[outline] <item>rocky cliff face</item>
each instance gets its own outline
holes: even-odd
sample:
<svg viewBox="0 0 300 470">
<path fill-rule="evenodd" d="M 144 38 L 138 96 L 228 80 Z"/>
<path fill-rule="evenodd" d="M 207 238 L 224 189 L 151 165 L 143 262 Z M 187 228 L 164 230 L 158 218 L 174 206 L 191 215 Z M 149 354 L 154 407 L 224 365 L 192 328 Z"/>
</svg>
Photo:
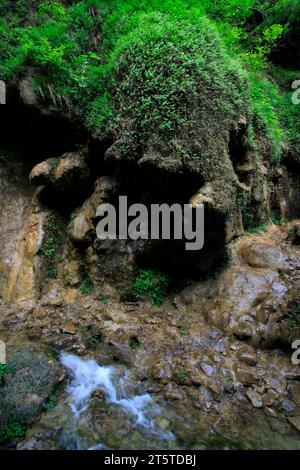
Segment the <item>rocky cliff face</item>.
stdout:
<svg viewBox="0 0 300 470">
<path fill-rule="evenodd" d="M 297 221 L 287 222 L 299 214 L 299 178 L 288 165 L 275 170 L 259 163 L 259 173 L 253 170 L 257 163 L 233 141 L 228 149 L 226 170 L 231 174 L 235 185 L 251 195 L 253 208 L 267 221 L 272 207 L 283 221 L 281 226 L 271 223 L 261 233 L 245 234 L 244 229 L 246 212 L 237 204 L 234 215 L 223 200 L 221 205 L 216 180 L 212 186 L 201 173 L 193 176 L 177 171 L 170 173 L 155 166 L 141 170 L 139 164 L 114 165 L 95 170 L 95 150 L 100 144 L 93 140 L 85 152 L 70 148 L 71 152 L 24 160 L 13 148 L 1 166 L 0 180 L 1 202 L 1 276 L 0 333 L 7 344 L 9 357 L 17 350 L 37 344 L 58 351 L 64 350 L 91 355 L 103 364 L 117 363 L 130 368 L 136 380 L 148 391 L 166 402 L 174 412 L 190 425 L 188 432 L 175 420 L 170 418 L 163 425 L 177 434 L 186 445 L 196 442 L 200 432 L 208 447 L 213 445 L 215 436 L 226 433 L 228 440 L 220 446 L 296 447 L 300 427 L 299 368 L 292 364 L 290 345 L 300 335 L 298 314 L 300 258 Z M 95 234 L 97 206 L 104 202 L 114 202 L 121 194 L 128 194 L 131 201 L 197 203 L 203 202 L 207 212 L 205 250 L 196 257 L 183 256 L 182 247 L 166 243 L 118 241 L 100 242 Z M 132 285 L 137 268 L 158 268 L 175 273 L 177 294 L 170 288 L 168 297 L 162 306 L 154 306 L 149 299 L 129 299 L 121 294 Z M 19 448 L 58 448 L 60 428 L 49 411 L 43 415 L 42 423 L 33 427 Z M 41 389 L 26 422 L 31 423 L 59 379 L 58 368 L 53 383 L 47 390 Z M 206 274 L 206 278 L 180 290 L 178 281 L 189 274 L 193 277 Z M 257 434 L 253 432 L 253 418 L 260 426 L 263 444 L 259 444 Z M 13 387 L 14 379 L 8 373 L 5 387 Z M 115 422 L 107 418 L 107 429 L 112 430 Z M 97 427 L 97 415 L 87 418 Z M 103 147 L 102 157 L 113 151 L 111 147 L 106 151 Z M 227 267 L 223 266 L 226 252 Z M 237 435 L 243 443 L 237 444 Z"/>
</svg>

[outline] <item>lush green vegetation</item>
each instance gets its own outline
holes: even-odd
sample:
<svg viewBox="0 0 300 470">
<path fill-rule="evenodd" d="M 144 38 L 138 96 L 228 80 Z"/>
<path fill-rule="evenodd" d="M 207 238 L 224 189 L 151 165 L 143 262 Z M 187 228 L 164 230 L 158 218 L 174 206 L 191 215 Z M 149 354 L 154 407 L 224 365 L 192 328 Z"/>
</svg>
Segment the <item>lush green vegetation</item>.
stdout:
<svg viewBox="0 0 300 470">
<path fill-rule="evenodd" d="M 23 423 L 23 422 L 16 420 L 12 420 L 7 423 L 0 435 L 0 443 L 3 443 L 8 442 L 14 439 L 23 437 L 24 436 L 26 431 L 26 427 Z"/>
<path fill-rule="evenodd" d="M 56 394 L 52 394 L 46 401 L 43 405 L 43 409 L 46 410 L 53 409 L 56 405 L 57 401 L 57 397 Z"/>
<path fill-rule="evenodd" d="M 124 291 L 121 296 L 121 301 L 134 301 L 132 302 L 143 300 L 150 298 L 153 305 L 160 306 L 164 301 L 167 295 L 167 292 L 170 281 L 169 277 L 165 274 L 157 270 L 145 269 L 140 269 L 137 275 L 134 280 L 132 287 Z"/>
<path fill-rule="evenodd" d="M 0 364 L 0 385 L 3 380 L 6 374 L 13 371 L 12 369 L 5 364 L 1 363 Z"/>
<path fill-rule="evenodd" d="M 57 277 L 57 267 L 59 263 L 59 258 L 61 255 L 61 248 L 63 240 L 63 227 L 65 222 L 62 217 L 59 216 L 52 212 L 47 218 L 45 225 L 46 235 L 41 248 L 41 255 L 43 259 L 43 280 L 56 279 Z"/>
<path fill-rule="evenodd" d="M 186 371 L 183 369 L 179 369 L 177 373 L 178 380 L 180 384 L 186 384 L 190 380 L 188 375 Z"/>
<path fill-rule="evenodd" d="M 217 110 L 223 105 L 224 118 L 230 118 L 243 108 L 252 116 L 252 126 L 266 137 L 272 146 L 272 161 L 279 162 L 283 139 L 297 147 L 300 127 L 299 107 L 291 105 L 291 83 L 284 89 L 268 59 L 278 41 L 289 34 L 289 26 L 299 18 L 300 6 L 298 0 L 279 0 L 275 2 L 263 0 L 106 0 L 66 1 L 1 0 L 0 41 L 0 77 L 12 81 L 26 71 L 34 75 L 36 90 L 42 103 L 51 103 L 64 109 L 68 107 L 77 112 L 89 128 L 100 131 L 127 132 L 123 152 L 129 154 L 150 138 L 163 139 L 177 152 L 184 157 L 196 158 L 191 149 L 181 146 L 178 131 L 187 137 L 200 130 L 194 127 L 195 120 L 212 109 Z M 201 109 L 202 99 L 209 92 L 211 97 L 211 109 Z M 208 113 L 212 130 L 221 117 Z M 186 115 L 191 106 L 193 115 Z"/>
<path fill-rule="evenodd" d="M 91 348 L 95 348 L 101 343 L 102 337 L 102 333 L 93 325 L 87 325 L 85 329 L 86 332 L 88 337 L 88 342 Z"/>
</svg>

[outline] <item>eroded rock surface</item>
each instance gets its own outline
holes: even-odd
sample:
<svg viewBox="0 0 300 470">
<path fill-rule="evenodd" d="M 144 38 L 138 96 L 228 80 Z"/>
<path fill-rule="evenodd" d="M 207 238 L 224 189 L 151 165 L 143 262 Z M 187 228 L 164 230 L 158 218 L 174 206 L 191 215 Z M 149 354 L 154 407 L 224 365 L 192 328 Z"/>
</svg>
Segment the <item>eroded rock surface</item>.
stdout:
<svg viewBox="0 0 300 470">
<path fill-rule="evenodd" d="M 114 363 L 129 368 L 135 378 L 137 387 L 165 401 L 169 414 L 167 429 L 173 432 L 188 445 L 213 447 L 217 435 L 226 435 L 229 440 L 220 445 L 247 448 L 259 447 L 274 448 L 295 448 L 299 439 L 297 426 L 300 409 L 298 383 L 300 376 L 299 367 L 291 362 L 291 350 L 286 349 L 290 344 L 296 324 L 291 331 L 289 313 L 291 306 L 297 305 L 299 294 L 299 270 L 300 262 L 298 248 L 287 242 L 286 234 L 290 227 L 271 226 L 268 231 L 259 235 L 249 235 L 231 244 L 232 265 L 215 279 L 193 284 L 180 293 L 172 296 L 160 309 L 148 303 L 120 304 L 117 293 L 104 285 L 98 299 L 93 295 L 76 294 L 76 301 L 66 303 L 62 287 L 60 304 L 55 297 L 44 298 L 39 306 L 22 314 L 22 324 L 18 322 L 15 310 L 6 310 L 3 334 L 38 336 L 38 341 L 50 346 L 82 355 L 90 354 L 102 365 Z M 60 431 L 58 415 L 43 415 L 41 424 L 31 430 L 20 448 L 55 448 Z M 115 436 L 114 418 L 109 415 L 90 415 L 90 426 L 98 429 L 98 419 Z M 173 416 L 180 416 L 188 425 L 186 431 Z M 253 267 L 253 258 L 263 261 L 263 267 Z M 103 295 L 109 292 L 109 301 L 103 302 Z M 200 445 L 199 436 L 206 442 Z"/>
</svg>

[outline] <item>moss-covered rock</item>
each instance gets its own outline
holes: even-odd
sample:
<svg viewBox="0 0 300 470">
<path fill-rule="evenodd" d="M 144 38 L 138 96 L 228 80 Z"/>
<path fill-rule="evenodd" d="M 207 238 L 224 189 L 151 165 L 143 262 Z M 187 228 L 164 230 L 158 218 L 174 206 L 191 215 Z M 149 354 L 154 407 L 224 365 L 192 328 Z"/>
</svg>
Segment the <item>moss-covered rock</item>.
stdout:
<svg viewBox="0 0 300 470">
<path fill-rule="evenodd" d="M 51 394 L 54 389 L 63 379 L 65 374 L 63 368 L 56 360 L 54 355 L 43 351 L 35 347 L 28 347 L 17 352 L 10 358 L 7 364 L 8 373 L 4 377 L 3 383 L 0 387 L 0 440 L 5 441 L 13 437 L 17 437 L 26 426 L 32 422 L 37 415 L 41 412 L 43 405 Z"/>
</svg>

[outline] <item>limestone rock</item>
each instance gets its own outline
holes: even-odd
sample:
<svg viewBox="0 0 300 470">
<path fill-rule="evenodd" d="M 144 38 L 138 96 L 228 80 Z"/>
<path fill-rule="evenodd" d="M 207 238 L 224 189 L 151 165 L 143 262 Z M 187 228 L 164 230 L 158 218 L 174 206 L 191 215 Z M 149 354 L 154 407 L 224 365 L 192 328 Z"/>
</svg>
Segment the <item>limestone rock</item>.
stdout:
<svg viewBox="0 0 300 470">
<path fill-rule="evenodd" d="M 117 183 L 114 178 L 106 177 L 102 177 L 96 181 L 94 193 L 83 205 L 77 212 L 74 218 L 69 225 L 68 229 L 68 233 L 72 240 L 76 242 L 81 242 L 88 241 L 91 234 L 96 230 L 92 220 L 95 218 L 97 209 L 101 203 L 108 202 L 110 197 L 116 189 Z"/>
<path fill-rule="evenodd" d="M 285 267 L 286 258 L 282 252 L 275 247 L 264 243 L 253 242 L 249 247 L 244 249 L 242 255 L 249 265 L 256 268 L 266 268 L 281 269 Z"/>
<path fill-rule="evenodd" d="M 89 170 L 84 158 L 81 154 L 71 152 L 63 154 L 60 158 L 52 158 L 40 163 L 33 168 L 29 176 L 30 183 L 37 186 L 44 185 L 51 188 L 60 193 L 76 193 L 85 188 L 90 176 Z"/>
</svg>

